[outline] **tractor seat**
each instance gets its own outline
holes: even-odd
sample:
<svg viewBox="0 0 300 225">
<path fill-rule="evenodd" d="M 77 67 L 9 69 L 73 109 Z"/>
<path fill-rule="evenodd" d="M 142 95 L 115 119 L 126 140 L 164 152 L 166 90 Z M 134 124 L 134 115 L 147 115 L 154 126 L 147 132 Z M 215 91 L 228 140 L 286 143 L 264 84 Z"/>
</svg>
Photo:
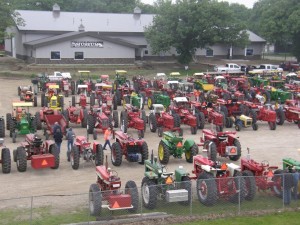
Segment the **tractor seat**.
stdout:
<svg viewBox="0 0 300 225">
<path fill-rule="evenodd" d="M 35 136 L 33 142 L 34 147 L 40 147 L 42 144 L 43 143 L 41 138 L 37 136 Z"/>
</svg>

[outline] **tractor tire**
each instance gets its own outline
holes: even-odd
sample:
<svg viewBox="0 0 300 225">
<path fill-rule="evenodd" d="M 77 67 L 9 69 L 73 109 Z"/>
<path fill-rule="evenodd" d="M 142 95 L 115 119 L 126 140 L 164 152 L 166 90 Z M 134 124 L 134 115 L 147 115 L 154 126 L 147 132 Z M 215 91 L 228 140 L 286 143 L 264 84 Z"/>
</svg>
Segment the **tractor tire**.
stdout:
<svg viewBox="0 0 300 225">
<path fill-rule="evenodd" d="M 250 111 L 249 107 L 243 104 L 242 103 L 239 107 L 239 110 L 241 114 L 246 115 L 248 116 L 250 112 Z"/>
<path fill-rule="evenodd" d="M 226 121 L 225 126 L 227 128 L 232 128 L 233 124 L 233 122 L 231 118 L 232 117 L 226 117 L 225 120 Z"/>
<path fill-rule="evenodd" d="M 16 125 L 16 124 L 15 120 L 11 119 L 10 122 L 10 127 L 9 125 L 10 129 L 10 137 L 12 137 L 12 134 L 15 133 Z"/>
<path fill-rule="evenodd" d="M 146 129 L 147 119 L 145 110 L 141 110 L 141 118 L 144 122 L 144 131 L 146 131 Z"/>
<path fill-rule="evenodd" d="M 175 114 L 172 114 L 174 119 L 174 127 L 180 127 L 180 122 L 181 124 L 180 117 L 177 113 L 173 113 Z"/>
<path fill-rule="evenodd" d="M 93 115 L 89 114 L 87 118 L 87 123 L 88 125 L 87 130 L 88 134 L 93 134 L 95 123 L 95 119 Z"/>
<path fill-rule="evenodd" d="M 12 143 L 16 143 L 17 134 L 18 133 L 14 132 L 12 134 Z"/>
<path fill-rule="evenodd" d="M 251 170 L 246 170 L 242 172 L 242 175 L 245 181 L 245 200 L 251 201 L 255 198 L 256 192 L 256 183 L 254 175 Z"/>
<path fill-rule="evenodd" d="M 97 140 L 97 132 L 94 128 L 93 133 L 93 140 Z"/>
<path fill-rule="evenodd" d="M 283 108 L 280 108 L 276 109 L 276 121 L 277 125 L 283 125 L 285 120 L 285 115 L 283 110 L 281 109 Z"/>
<path fill-rule="evenodd" d="M 168 164 L 170 156 L 170 154 L 168 146 L 162 141 L 160 141 L 158 148 L 158 156 L 160 163 L 165 165 Z"/>
<path fill-rule="evenodd" d="M 12 117 L 11 113 L 7 113 L 6 116 L 6 130 L 10 130 L 10 120 L 11 122 Z"/>
<path fill-rule="evenodd" d="M 200 112 L 196 114 L 197 119 L 197 123 L 198 129 L 203 129 L 205 125 L 205 116 L 203 112 Z"/>
<path fill-rule="evenodd" d="M 44 99 L 44 107 L 48 107 L 48 98 L 46 96 Z"/>
<path fill-rule="evenodd" d="M 35 95 L 33 99 L 33 103 L 34 107 L 37 107 L 37 96 Z"/>
<path fill-rule="evenodd" d="M 280 169 L 276 169 L 278 170 L 274 171 L 274 176 L 272 178 L 273 184 L 272 191 L 275 195 L 277 197 L 282 198 L 283 196 L 282 178 L 283 171 Z"/>
<path fill-rule="evenodd" d="M 240 190 L 236 192 L 238 193 L 233 193 L 229 198 L 228 200 L 233 203 L 237 203 L 237 204 L 243 201 L 244 201 L 246 193 L 246 187 L 245 180 L 240 171 L 235 171 L 233 178 L 234 176 L 234 181 L 232 184 L 232 185 L 234 184 L 235 186 L 235 188 L 231 187 L 227 187 L 231 190 Z M 227 177 L 226 179 L 228 179 Z M 231 179 L 230 177 L 229 179 Z"/>
<path fill-rule="evenodd" d="M 5 123 L 4 119 L 0 119 L 0 138 L 4 138 L 5 136 Z"/>
<path fill-rule="evenodd" d="M 17 149 L 13 150 L 13 161 L 16 162 L 17 162 L 17 150 L 15 150 Z"/>
<path fill-rule="evenodd" d="M 181 127 L 178 131 L 178 134 L 181 138 L 183 135 L 183 129 Z"/>
<path fill-rule="evenodd" d="M 207 151 L 207 155 L 208 159 L 209 159 L 215 162 L 217 159 L 217 147 L 215 143 L 216 142 L 210 141 L 206 141 L 204 144 L 203 149 L 206 149 Z"/>
<path fill-rule="evenodd" d="M 86 128 L 87 126 L 87 122 L 88 114 L 87 109 L 83 109 L 83 118 L 81 120 L 81 126 L 82 128 Z"/>
<path fill-rule="evenodd" d="M 256 131 L 258 130 L 258 124 L 257 123 L 253 123 L 252 126 L 253 130 Z"/>
<path fill-rule="evenodd" d="M 157 121 L 155 116 L 152 112 L 149 116 L 149 123 L 150 131 L 154 133 L 155 131 L 156 133 L 157 127 Z"/>
<path fill-rule="evenodd" d="M 18 96 L 22 95 L 21 94 L 21 87 L 19 85 L 17 89 Z"/>
<path fill-rule="evenodd" d="M 112 130 L 113 128 L 113 118 L 111 114 L 107 116 L 108 118 L 108 124 L 110 125 L 108 125 Z"/>
<path fill-rule="evenodd" d="M 59 168 L 60 160 L 60 154 L 58 149 L 56 145 L 54 144 L 53 143 L 50 147 L 50 153 L 54 156 L 55 160 L 55 163 L 53 167 L 50 168 L 52 169 L 57 169 Z"/>
<path fill-rule="evenodd" d="M 154 98 L 155 97 L 152 96 L 148 97 L 147 105 L 149 110 L 152 110 L 153 108 L 153 104 L 155 104 Z"/>
<path fill-rule="evenodd" d="M 69 97 L 69 92 L 67 91 L 65 91 L 65 93 L 64 97 Z"/>
<path fill-rule="evenodd" d="M 138 137 L 139 139 L 144 138 L 145 132 L 144 130 L 138 130 Z"/>
<path fill-rule="evenodd" d="M 149 156 L 149 152 L 147 143 L 144 141 L 141 147 L 141 149 L 142 161 L 138 163 L 143 165 L 145 160 L 147 160 Z"/>
<path fill-rule="evenodd" d="M 112 100 L 113 106 L 113 110 L 117 110 L 118 103 L 116 95 L 114 95 Z"/>
<path fill-rule="evenodd" d="M 76 92 L 75 88 L 76 90 L 75 86 L 75 82 L 73 81 L 71 81 L 71 95 L 75 95 L 75 90 Z"/>
<path fill-rule="evenodd" d="M 265 103 L 269 103 L 271 100 L 271 96 L 269 92 L 264 90 L 261 92 L 261 94 L 265 99 Z"/>
<path fill-rule="evenodd" d="M 218 132 L 222 132 L 223 130 L 223 126 L 219 125 L 216 126 L 216 131 Z"/>
<path fill-rule="evenodd" d="M 158 135 L 158 137 L 162 137 L 163 133 L 163 128 L 162 127 L 158 127 L 157 131 Z"/>
<path fill-rule="evenodd" d="M 45 93 L 42 93 L 41 96 L 41 107 L 45 107 L 45 98 L 48 102 L 48 99 L 46 99 Z"/>
<path fill-rule="evenodd" d="M 103 148 L 101 144 L 98 144 L 97 147 L 95 155 L 95 165 L 98 166 L 103 165 L 104 159 L 104 155 Z"/>
<path fill-rule="evenodd" d="M 145 93 L 141 93 L 140 96 L 141 94 L 141 100 L 143 101 L 142 108 L 140 109 L 144 109 L 144 105 L 146 104 L 146 97 Z"/>
<path fill-rule="evenodd" d="M 114 83 L 113 89 L 116 90 L 118 89 L 119 85 L 119 84 L 118 80 L 115 80 Z"/>
<path fill-rule="evenodd" d="M 62 112 L 64 109 L 64 98 L 62 95 L 59 99 L 59 106 L 61 109 Z"/>
<path fill-rule="evenodd" d="M 76 97 L 74 96 L 72 96 L 71 103 L 71 104 L 74 108 L 76 104 Z"/>
<path fill-rule="evenodd" d="M 133 207 L 134 208 L 128 209 L 128 212 L 132 213 L 137 212 L 137 211 L 139 207 L 139 199 L 138 190 L 137 186 L 135 182 L 131 180 L 130 180 L 126 182 L 125 187 L 125 194 L 129 194 L 131 198 L 131 203 Z"/>
<path fill-rule="evenodd" d="M 195 127 L 190 127 L 191 133 L 193 135 L 197 134 L 197 126 Z"/>
<path fill-rule="evenodd" d="M 198 177 L 196 185 L 196 187 L 198 199 L 203 205 L 208 206 L 213 206 L 217 203 L 218 197 L 217 187 L 216 180 L 213 175 L 207 172 L 202 172 Z"/>
<path fill-rule="evenodd" d="M 157 202 L 157 198 L 158 192 L 156 183 L 152 180 L 151 181 L 148 177 L 144 177 L 142 181 L 141 190 L 143 205 L 145 208 L 150 209 L 154 209 L 156 206 Z"/>
<path fill-rule="evenodd" d="M 222 105 L 220 105 L 220 112 L 223 112 L 226 118 L 227 116 L 228 118 L 228 110 L 226 106 Z"/>
<path fill-rule="evenodd" d="M 118 111 L 114 110 L 113 113 L 113 126 L 114 128 L 118 128 L 119 124 L 119 120 Z"/>
<path fill-rule="evenodd" d="M 128 125 L 128 116 L 126 111 L 122 111 L 120 117 L 120 124 L 121 130 L 125 133 L 127 133 Z"/>
<path fill-rule="evenodd" d="M 93 216 L 100 216 L 102 209 L 102 194 L 100 189 L 98 185 L 98 184 L 94 183 L 96 184 L 91 184 L 89 191 L 89 205 L 90 215 Z"/>
<path fill-rule="evenodd" d="M 222 98 L 223 99 L 226 101 L 230 100 L 231 98 L 229 93 L 225 92 L 224 91 Z"/>
<path fill-rule="evenodd" d="M 269 128 L 271 130 L 276 130 L 276 122 L 268 122 Z"/>
<path fill-rule="evenodd" d="M 140 87 L 139 88 L 139 83 L 136 81 L 133 82 L 134 91 L 137 93 L 139 93 Z"/>
<path fill-rule="evenodd" d="M 36 133 L 37 131 L 37 118 L 36 117 L 32 117 L 34 118 L 29 120 L 31 120 L 31 125 L 30 123 L 31 127 L 31 133 Z"/>
<path fill-rule="evenodd" d="M 238 139 L 234 139 L 233 144 L 233 146 L 237 147 L 237 155 L 233 156 L 229 156 L 229 158 L 230 160 L 235 161 L 239 160 L 241 156 L 241 145 Z"/>
<path fill-rule="evenodd" d="M 257 122 L 257 115 L 256 111 L 255 111 L 252 109 L 250 109 L 249 113 L 249 117 L 252 118 L 252 124 L 258 123 Z"/>
<path fill-rule="evenodd" d="M 224 112 L 222 111 L 220 111 L 220 113 L 223 117 L 222 127 L 222 131 L 225 126 L 226 124 L 226 117 Z"/>
<path fill-rule="evenodd" d="M 94 92 L 91 96 L 90 94 L 90 106 L 94 106 L 95 104 L 95 95 Z"/>
<path fill-rule="evenodd" d="M 77 170 L 79 168 L 80 160 L 80 155 L 79 148 L 75 145 L 73 146 L 72 146 L 70 154 L 70 159 L 71 165 L 74 170 Z"/>
<path fill-rule="evenodd" d="M 42 128 L 42 123 L 40 117 L 40 113 L 38 112 L 36 112 L 35 115 L 36 120 L 37 130 L 41 130 Z"/>
<path fill-rule="evenodd" d="M 24 147 L 18 147 L 17 150 L 16 154 L 16 158 L 17 170 L 20 172 L 25 172 L 27 169 L 27 162 L 26 151 Z"/>
<path fill-rule="evenodd" d="M 194 143 L 188 151 L 185 151 L 185 157 L 187 162 L 189 163 L 193 163 L 193 157 L 197 155 L 198 155 L 199 151 L 198 146 L 195 144 Z"/>
<path fill-rule="evenodd" d="M 11 169 L 11 159 L 10 150 L 7 148 L 3 148 L 1 153 L 2 169 L 2 173 L 6 174 L 10 173 Z"/>
<path fill-rule="evenodd" d="M 121 99 L 122 101 L 121 97 L 121 93 L 120 90 L 116 90 L 115 95 L 117 98 L 117 102 L 120 107 L 121 104 Z"/>
<path fill-rule="evenodd" d="M 242 125 L 240 124 L 236 124 L 235 127 L 236 132 L 237 131 L 241 131 L 242 127 Z"/>
<path fill-rule="evenodd" d="M 130 97 L 128 96 L 124 96 L 123 99 L 123 106 L 125 109 L 125 104 L 130 104 Z"/>
<path fill-rule="evenodd" d="M 118 142 L 114 142 L 112 145 L 111 154 L 111 161 L 114 166 L 120 166 L 122 163 L 122 158 L 123 154 L 120 144 Z"/>
<path fill-rule="evenodd" d="M 187 206 L 191 204 L 192 196 L 192 189 L 191 191 L 192 186 L 191 179 L 187 176 L 183 176 L 180 183 L 179 182 L 179 187 L 180 189 L 184 189 L 188 191 L 188 200 L 186 201 L 182 201 L 178 203 L 185 206 Z"/>
</svg>

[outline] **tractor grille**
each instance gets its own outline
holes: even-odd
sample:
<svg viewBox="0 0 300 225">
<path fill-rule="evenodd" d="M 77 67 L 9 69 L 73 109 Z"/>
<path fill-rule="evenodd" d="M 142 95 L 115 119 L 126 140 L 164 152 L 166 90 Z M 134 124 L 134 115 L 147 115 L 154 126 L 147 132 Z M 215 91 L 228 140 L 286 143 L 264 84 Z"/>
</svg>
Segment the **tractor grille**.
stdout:
<svg viewBox="0 0 300 225">
<path fill-rule="evenodd" d="M 57 101 L 56 100 L 52 100 L 51 103 L 52 108 L 53 107 L 57 107 Z"/>
</svg>

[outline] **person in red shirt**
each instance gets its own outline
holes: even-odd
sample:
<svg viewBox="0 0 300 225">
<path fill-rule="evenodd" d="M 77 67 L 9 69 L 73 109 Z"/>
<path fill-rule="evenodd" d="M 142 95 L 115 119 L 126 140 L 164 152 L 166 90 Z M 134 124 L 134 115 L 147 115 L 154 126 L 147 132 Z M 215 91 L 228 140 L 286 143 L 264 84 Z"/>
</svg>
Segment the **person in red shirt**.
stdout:
<svg viewBox="0 0 300 225">
<path fill-rule="evenodd" d="M 110 148 L 111 151 L 112 147 L 111 149 L 110 139 L 112 138 L 112 132 L 110 127 L 105 131 L 104 135 L 104 139 L 105 141 L 103 148 L 103 150 L 106 150 L 106 146 L 107 144 Z"/>
</svg>

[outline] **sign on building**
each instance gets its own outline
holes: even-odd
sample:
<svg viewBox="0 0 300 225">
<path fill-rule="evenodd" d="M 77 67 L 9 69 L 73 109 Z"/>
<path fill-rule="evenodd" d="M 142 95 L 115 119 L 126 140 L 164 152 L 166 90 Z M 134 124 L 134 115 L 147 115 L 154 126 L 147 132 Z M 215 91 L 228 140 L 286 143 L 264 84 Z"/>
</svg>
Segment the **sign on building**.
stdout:
<svg viewBox="0 0 300 225">
<path fill-rule="evenodd" d="M 71 47 L 74 48 L 103 48 L 103 42 L 101 41 L 71 41 Z"/>
</svg>

